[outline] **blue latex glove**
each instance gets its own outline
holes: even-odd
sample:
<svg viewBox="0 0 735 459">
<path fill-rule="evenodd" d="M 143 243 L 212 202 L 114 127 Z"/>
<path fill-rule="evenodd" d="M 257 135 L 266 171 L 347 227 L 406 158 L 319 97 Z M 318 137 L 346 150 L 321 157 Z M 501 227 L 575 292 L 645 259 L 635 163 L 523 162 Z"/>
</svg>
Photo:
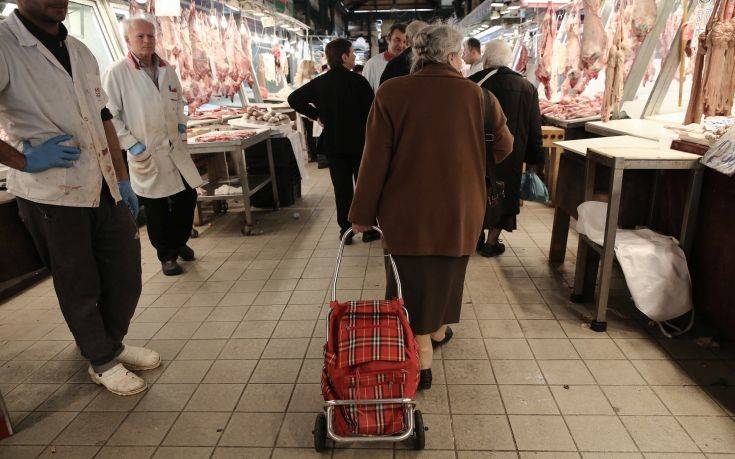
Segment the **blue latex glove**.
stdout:
<svg viewBox="0 0 735 459">
<path fill-rule="evenodd" d="M 145 151 L 146 150 L 146 146 L 139 142 L 135 144 L 128 150 L 132 155 L 136 156 L 139 155 Z"/>
<path fill-rule="evenodd" d="M 61 143 L 72 139 L 72 135 L 61 135 L 50 139 L 40 145 L 33 147 L 26 139 L 22 142 L 26 163 L 23 169 L 24 172 L 34 173 L 44 171 L 53 168 L 69 168 L 73 166 L 73 162 L 79 159 L 81 153 L 79 148 L 70 146 L 58 145 Z"/>
<path fill-rule="evenodd" d="M 126 180 L 127 181 L 119 181 L 119 190 L 123 201 L 128 207 L 135 220 L 138 216 L 139 208 L 139 204 L 138 199 L 131 186 L 130 182 Z"/>
<path fill-rule="evenodd" d="M 180 123 L 178 125 L 178 131 L 181 135 L 182 134 L 186 133 L 187 129 L 187 128 L 186 124 Z"/>
</svg>

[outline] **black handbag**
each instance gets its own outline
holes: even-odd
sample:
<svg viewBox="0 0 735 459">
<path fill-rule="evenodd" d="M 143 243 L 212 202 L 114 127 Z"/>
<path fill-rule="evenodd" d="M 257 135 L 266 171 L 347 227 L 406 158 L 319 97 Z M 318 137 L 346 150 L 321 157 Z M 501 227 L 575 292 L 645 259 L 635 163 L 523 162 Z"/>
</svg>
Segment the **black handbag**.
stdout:
<svg viewBox="0 0 735 459">
<path fill-rule="evenodd" d="M 483 227 L 486 229 L 496 228 L 502 217 L 502 205 L 505 194 L 505 185 L 503 181 L 498 181 L 496 177 L 496 165 L 493 151 L 494 135 L 492 131 L 492 121 L 490 116 L 491 110 L 491 102 L 489 90 L 482 88 L 485 108 L 484 125 L 484 138 L 486 157 L 486 171 L 485 178 L 487 193 L 487 199 L 485 217 Z"/>
</svg>

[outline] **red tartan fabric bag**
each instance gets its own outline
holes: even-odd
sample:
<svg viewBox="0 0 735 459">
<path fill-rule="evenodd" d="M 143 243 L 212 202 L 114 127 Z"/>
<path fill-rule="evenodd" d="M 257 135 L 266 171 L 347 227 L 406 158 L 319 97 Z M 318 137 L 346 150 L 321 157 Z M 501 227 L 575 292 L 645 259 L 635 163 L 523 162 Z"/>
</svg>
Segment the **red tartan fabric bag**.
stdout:
<svg viewBox="0 0 735 459">
<path fill-rule="evenodd" d="M 418 347 L 401 300 L 377 301 L 352 301 L 344 303 L 332 301 L 328 327 L 328 339 L 324 347 L 324 365 L 322 375 L 322 392 L 325 400 L 366 400 L 400 398 L 413 399 L 417 390 L 420 372 Z M 349 405 L 334 410 L 334 429 L 337 434 L 343 436 L 391 435 L 404 431 L 407 427 L 403 405 L 393 404 Z"/>
</svg>

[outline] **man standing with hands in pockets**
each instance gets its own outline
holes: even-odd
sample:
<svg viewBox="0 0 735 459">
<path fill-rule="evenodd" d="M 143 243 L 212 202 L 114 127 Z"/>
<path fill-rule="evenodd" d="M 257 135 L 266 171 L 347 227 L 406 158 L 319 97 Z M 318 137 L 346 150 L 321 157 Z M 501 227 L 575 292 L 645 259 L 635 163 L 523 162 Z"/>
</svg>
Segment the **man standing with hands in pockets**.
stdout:
<svg viewBox="0 0 735 459">
<path fill-rule="evenodd" d="M 0 121 L 9 139 L 7 143 L 0 140 L 0 162 L 10 167 L 7 180 L 8 190 L 18 198 L 19 214 L 32 237 L 41 258 L 51 273 L 61 310 L 83 356 L 90 361 L 89 374 L 92 380 L 118 395 L 131 395 L 145 390 L 146 382 L 130 371 L 152 369 L 160 366 L 160 356 L 154 351 L 122 344 L 141 292 L 140 242 L 134 218 L 138 209 L 138 201 L 130 185 L 100 79 L 98 65 L 92 53 L 78 40 L 70 36 L 62 23 L 68 11 L 68 0 L 18 0 L 18 10 L 0 24 Z"/>
<path fill-rule="evenodd" d="M 124 22 L 125 37 L 129 50 L 128 56 L 113 64 L 103 76 L 103 87 L 109 98 L 108 106 L 113 116 L 112 120 L 123 147 L 127 152 L 132 186 L 144 205 L 149 239 L 156 250 L 165 276 L 182 275 L 183 270 L 177 261 L 179 257 L 188 262 L 195 259 L 194 251 L 186 245 L 191 235 L 197 195 L 195 189 L 203 182 L 188 152 L 185 138 L 187 118 L 184 114 L 181 85 L 174 69 L 155 53 L 156 44 L 155 25 L 144 18 L 134 18 Z"/>
</svg>

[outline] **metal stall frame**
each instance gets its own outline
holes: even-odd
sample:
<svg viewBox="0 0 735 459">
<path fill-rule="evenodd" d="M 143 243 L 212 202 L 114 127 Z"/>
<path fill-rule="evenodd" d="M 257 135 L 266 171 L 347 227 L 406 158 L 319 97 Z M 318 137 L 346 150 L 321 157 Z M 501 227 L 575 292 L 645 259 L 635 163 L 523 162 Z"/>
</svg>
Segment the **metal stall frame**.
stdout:
<svg viewBox="0 0 735 459">
<path fill-rule="evenodd" d="M 252 137 L 238 141 L 187 144 L 190 155 L 213 154 L 222 154 L 225 158 L 229 155 L 235 165 L 238 176 L 232 179 L 227 172 L 227 177 L 203 184 L 201 188 L 212 193 L 202 196 L 198 196 L 197 201 L 201 202 L 222 201 L 234 199 L 242 199 L 245 213 L 245 223 L 241 230 L 242 234 L 248 236 L 253 235 L 253 227 L 255 223 L 252 214 L 250 197 L 270 183 L 273 191 L 274 206 L 272 210 L 278 210 L 280 206 L 277 187 L 276 174 L 271 142 L 271 129 L 265 129 Z M 251 188 L 250 180 L 255 177 L 248 175 L 245 157 L 247 149 L 264 141 L 266 142 L 269 167 L 269 174 L 267 178 L 257 177 L 257 184 Z M 243 190 L 239 193 L 215 195 L 214 190 L 223 184 L 232 185 L 240 185 Z"/>
</svg>

